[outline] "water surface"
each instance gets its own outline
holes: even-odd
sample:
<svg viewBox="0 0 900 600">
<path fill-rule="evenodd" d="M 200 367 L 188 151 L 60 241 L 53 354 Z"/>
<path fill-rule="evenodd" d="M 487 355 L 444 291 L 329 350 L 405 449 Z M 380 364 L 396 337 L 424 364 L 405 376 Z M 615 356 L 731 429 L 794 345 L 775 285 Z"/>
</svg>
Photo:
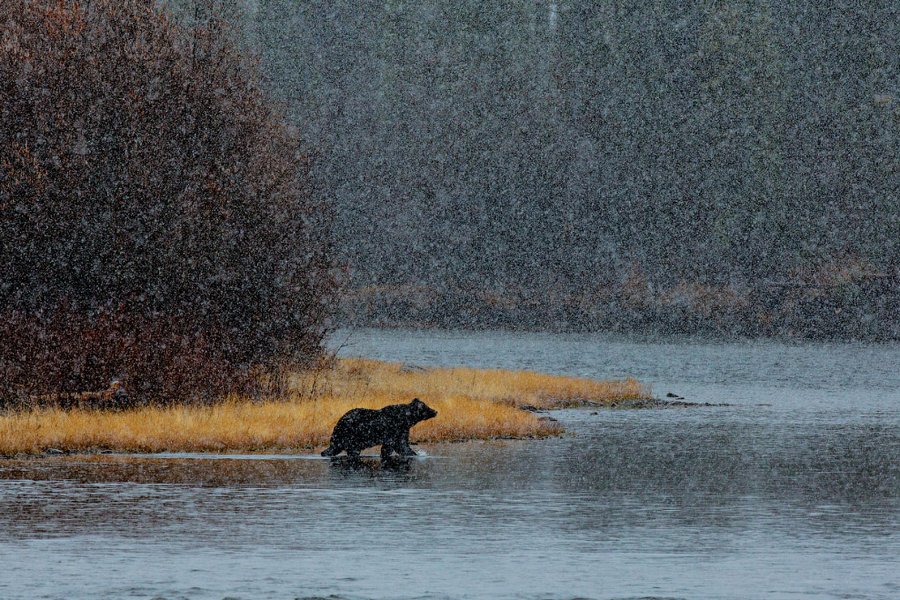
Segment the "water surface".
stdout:
<svg viewBox="0 0 900 600">
<path fill-rule="evenodd" d="M 728 402 L 733 406 L 690 409 L 611 411 L 568 410 L 555 413 L 570 433 L 552 440 L 479 442 L 421 447 L 427 456 L 384 468 L 375 457 L 354 465 L 303 456 L 95 456 L 0 462 L 0 598 L 562 598 L 900 598 L 900 518 L 900 350 L 897 346 L 710 342 L 690 339 L 644 340 L 598 336 L 363 331 L 335 338 L 341 352 L 424 365 L 467 365 L 533 369 L 599 377 L 633 375 L 653 385 L 658 396 L 673 391 L 699 402 Z"/>
</svg>

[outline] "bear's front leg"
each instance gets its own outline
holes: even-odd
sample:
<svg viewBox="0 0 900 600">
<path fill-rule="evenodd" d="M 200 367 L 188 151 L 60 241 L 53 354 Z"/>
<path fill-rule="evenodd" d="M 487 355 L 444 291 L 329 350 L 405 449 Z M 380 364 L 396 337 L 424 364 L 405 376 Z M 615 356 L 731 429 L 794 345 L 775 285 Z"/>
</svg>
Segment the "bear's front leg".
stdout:
<svg viewBox="0 0 900 600">
<path fill-rule="evenodd" d="M 398 454 L 406 457 L 411 456 L 418 456 L 418 453 L 413 449 L 411 447 L 409 440 L 409 432 L 407 431 L 402 437 L 400 446 L 399 447 Z"/>
<path fill-rule="evenodd" d="M 389 443 L 382 444 L 380 455 L 382 460 L 388 460 L 391 456 L 395 449 L 393 445 Z"/>
</svg>

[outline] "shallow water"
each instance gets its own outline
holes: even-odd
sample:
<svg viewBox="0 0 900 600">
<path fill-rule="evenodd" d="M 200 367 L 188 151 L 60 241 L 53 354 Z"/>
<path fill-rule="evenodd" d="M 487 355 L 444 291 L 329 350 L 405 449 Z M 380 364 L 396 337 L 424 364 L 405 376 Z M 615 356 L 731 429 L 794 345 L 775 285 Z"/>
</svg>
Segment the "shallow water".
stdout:
<svg viewBox="0 0 900 600">
<path fill-rule="evenodd" d="M 570 431 L 565 437 L 540 441 L 481 442 L 420 447 L 426 456 L 386 467 L 373 457 L 356 464 L 307 456 L 95 456 L 0 462 L 0 598 L 576 598 L 900 598 L 900 346 L 788 345 L 772 342 L 725 344 L 686 339 L 657 341 L 595 336 L 364 331 L 334 338 L 344 353 L 429 365 L 497 366 L 601 377 L 631 374 L 652 384 L 658 396 L 672 390 L 696 402 L 728 402 L 733 406 L 667 410 L 561 411 L 555 414 Z"/>
</svg>

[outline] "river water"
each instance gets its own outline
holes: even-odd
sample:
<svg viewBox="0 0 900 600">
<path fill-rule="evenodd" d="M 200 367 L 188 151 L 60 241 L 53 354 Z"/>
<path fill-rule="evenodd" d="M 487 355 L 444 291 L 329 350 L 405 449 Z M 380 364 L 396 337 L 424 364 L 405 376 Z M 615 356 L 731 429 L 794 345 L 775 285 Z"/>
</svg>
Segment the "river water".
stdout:
<svg viewBox="0 0 900 600">
<path fill-rule="evenodd" d="M 652 385 L 657 396 L 672 391 L 694 401 L 731 404 L 703 408 L 555 412 L 569 433 L 551 440 L 482 442 L 419 447 L 427 455 L 386 469 L 373 457 L 356 466 L 307 456 L 93 456 L 0 462 L 0 599 L 65 598 L 242 598 L 511 598 L 534 599 L 607 598 L 900 598 L 900 345 L 725 343 L 689 339 L 641 339 L 607 336 L 362 330 L 336 335 L 331 342 L 342 353 L 428 365 L 459 365 L 521 368 L 598 377 L 632 375 Z"/>
</svg>

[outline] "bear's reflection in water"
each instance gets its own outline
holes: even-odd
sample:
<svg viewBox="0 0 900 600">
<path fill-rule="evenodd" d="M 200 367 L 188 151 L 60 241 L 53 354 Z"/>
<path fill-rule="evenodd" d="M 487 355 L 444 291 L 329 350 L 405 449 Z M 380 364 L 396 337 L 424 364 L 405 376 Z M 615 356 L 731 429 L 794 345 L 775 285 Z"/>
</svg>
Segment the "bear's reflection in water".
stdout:
<svg viewBox="0 0 900 600">
<path fill-rule="evenodd" d="M 412 470 L 412 464 L 414 460 L 408 457 L 399 456 L 393 456 L 383 459 L 372 457 L 363 457 L 344 456 L 331 458 L 330 465 L 333 472 L 350 474 L 355 473 L 367 473 L 376 474 L 381 472 L 394 474 L 401 473 L 410 473 Z"/>
</svg>

